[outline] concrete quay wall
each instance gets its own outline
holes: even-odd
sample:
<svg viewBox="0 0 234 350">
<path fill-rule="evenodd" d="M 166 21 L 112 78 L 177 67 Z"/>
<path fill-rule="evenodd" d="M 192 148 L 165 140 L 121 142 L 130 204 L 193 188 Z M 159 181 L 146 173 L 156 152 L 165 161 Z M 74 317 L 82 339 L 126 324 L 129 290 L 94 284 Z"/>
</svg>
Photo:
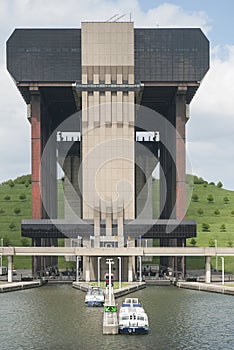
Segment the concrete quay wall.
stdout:
<svg viewBox="0 0 234 350">
<path fill-rule="evenodd" d="M 178 281 L 176 284 L 177 287 L 182 288 L 195 290 L 202 291 L 218 293 L 225 294 L 234 295 L 234 287 L 226 285 L 217 284 L 209 283 L 192 282 L 188 282 Z"/>
<path fill-rule="evenodd" d="M 0 293 L 22 290 L 27 289 L 39 287 L 43 285 L 44 284 L 46 284 L 40 280 L 33 280 L 35 281 L 20 282 L 2 283 L 0 283 Z"/>
</svg>

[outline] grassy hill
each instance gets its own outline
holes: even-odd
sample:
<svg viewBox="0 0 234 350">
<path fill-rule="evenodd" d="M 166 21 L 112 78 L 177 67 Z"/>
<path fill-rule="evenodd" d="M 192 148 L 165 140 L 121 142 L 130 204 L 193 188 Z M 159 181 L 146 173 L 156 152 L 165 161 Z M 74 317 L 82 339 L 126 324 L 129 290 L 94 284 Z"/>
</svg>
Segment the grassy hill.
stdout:
<svg viewBox="0 0 234 350">
<path fill-rule="evenodd" d="M 217 240 L 217 244 L 224 247 L 234 245 L 234 191 L 228 191 L 212 183 L 209 184 L 202 179 L 195 177 L 195 183 L 193 183 L 193 177 L 188 174 L 187 179 L 188 192 L 192 192 L 192 199 L 188 206 L 187 219 L 195 219 L 197 222 L 197 236 L 192 243 L 196 246 L 207 246 L 214 245 L 214 240 Z M 0 238 L 4 238 L 4 245 L 9 244 L 15 246 L 31 244 L 31 240 L 22 238 L 20 232 L 22 219 L 31 218 L 31 180 L 29 175 L 17 178 L 14 181 L 10 180 L 4 183 L 0 184 Z M 204 258 L 187 258 L 187 264 L 188 268 L 204 268 Z M 17 268 L 29 267 L 31 263 L 31 257 L 15 257 L 14 262 Z M 234 258 L 227 258 L 225 260 L 225 267 L 226 271 L 234 273 Z M 158 181 L 153 181 L 154 198 L 158 198 Z M 62 212 L 63 208 L 61 194 L 59 190 L 59 211 Z M 158 204 L 155 200 L 154 209 L 154 213 L 158 213 Z M 204 232 L 203 224 L 209 224 L 208 232 Z M 213 201 L 208 202 L 207 198 L 210 194 L 213 198 Z M 191 245 L 191 239 L 187 239 L 187 245 Z M 215 258 L 211 261 L 214 268 Z M 221 261 L 219 261 L 219 269 L 221 269 Z"/>
<path fill-rule="evenodd" d="M 212 183 L 209 184 L 205 181 L 203 182 L 196 178 L 194 178 L 198 183 L 193 184 L 193 195 L 187 213 L 187 219 L 195 219 L 197 222 L 197 229 L 196 246 L 214 246 L 216 240 L 218 246 L 225 247 L 234 246 L 234 191 L 230 191 L 217 186 Z M 230 257 L 226 257 L 225 260 L 226 269 L 233 273 L 234 271 L 234 258 Z M 195 260 L 190 258 L 188 261 L 188 267 L 194 267 L 193 260 Z M 199 258 L 196 258 L 198 264 L 203 264 L 203 259 Z M 204 223 L 209 225 L 208 231 L 204 231 Z M 218 259 L 219 269 L 221 269 L 221 259 Z M 215 258 L 213 258 L 212 262 L 213 268 L 215 265 Z M 188 186 L 191 185 L 191 178 L 188 182 Z M 209 201 L 208 198 L 213 198 L 213 201 Z M 191 240 L 189 239 L 187 243 L 190 245 Z"/>
</svg>

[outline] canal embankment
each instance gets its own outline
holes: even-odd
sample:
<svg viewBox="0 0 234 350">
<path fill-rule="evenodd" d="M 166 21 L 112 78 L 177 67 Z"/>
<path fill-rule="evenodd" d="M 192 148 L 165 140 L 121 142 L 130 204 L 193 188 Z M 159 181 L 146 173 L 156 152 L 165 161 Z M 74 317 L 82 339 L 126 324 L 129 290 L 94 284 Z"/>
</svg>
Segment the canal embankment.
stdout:
<svg viewBox="0 0 234 350">
<path fill-rule="evenodd" d="M 182 288 L 194 290 L 203 291 L 217 293 L 225 294 L 234 295 L 234 286 L 230 286 L 227 284 L 224 285 L 220 284 L 209 283 L 195 282 L 177 281 L 175 285 L 180 288 Z"/>
<path fill-rule="evenodd" d="M 127 285 L 120 288 L 118 288 L 114 289 L 114 297 L 117 298 L 127 295 L 136 291 L 142 289 L 146 288 L 146 283 L 144 282 L 132 282 Z M 73 282 L 72 286 L 75 288 L 85 292 L 93 285 L 87 282 Z"/>
<path fill-rule="evenodd" d="M 7 283 L 1 282 L 0 285 L 0 293 L 15 291 L 23 290 L 33 288 L 39 287 L 45 284 L 41 279 L 37 279 L 39 280 L 27 281 L 10 282 L 12 283 L 5 282 Z"/>
</svg>

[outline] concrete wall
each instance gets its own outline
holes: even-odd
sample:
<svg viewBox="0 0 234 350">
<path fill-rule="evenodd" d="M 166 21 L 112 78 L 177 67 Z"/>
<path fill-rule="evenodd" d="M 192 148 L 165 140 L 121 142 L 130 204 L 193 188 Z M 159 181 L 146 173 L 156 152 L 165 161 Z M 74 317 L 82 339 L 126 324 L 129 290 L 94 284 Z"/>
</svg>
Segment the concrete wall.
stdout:
<svg viewBox="0 0 234 350">
<path fill-rule="evenodd" d="M 83 185 L 83 219 L 95 219 L 97 231 L 99 219 L 106 220 L 106 235 L 111 237 L 113 220 L 117 220 L 119 228 L 118 233 L 122 236 L 123 219 L 135 219 L 134 160 L 134 92 L 111 91 L 108 87 L 105 92 L 93 91 L 82 91 L 82 163 Z M 82 84 L 111 84 L 134 83 L 134 34 L 133 23 L 110 23 L 82 23 Z"/>
</svg>

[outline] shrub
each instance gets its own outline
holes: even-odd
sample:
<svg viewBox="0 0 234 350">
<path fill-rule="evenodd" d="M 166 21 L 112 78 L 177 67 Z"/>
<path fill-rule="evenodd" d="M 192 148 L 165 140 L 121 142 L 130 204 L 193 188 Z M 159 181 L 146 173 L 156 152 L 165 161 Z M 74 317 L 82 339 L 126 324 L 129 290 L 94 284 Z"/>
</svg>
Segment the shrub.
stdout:
<svg viewBox="0 0 234 350">
<path fill-rule="evenodd" d="M 207 197 L 207 201 L 210 203 L 213 203 L 214 199 L 213 195 L 211 194 L 210 193 Z"/>
<path fill-rule="evenodd" d="M 192 238 L 190 241 L 190 245 L 195 246 L 197 242 L 196 239 Z"/>
<path fill-rule="evenodd" d="M 29 182 L 27 181 L 26 180 L 25 185 L 26 188 L 29 187 Z"/>
<path fill-rule="evenodd" d="M 4 198 L 4 200 L 8 201 L 12 198 L 8 195 L 6 195 Z"/>
<path fill-rule="evenodd" d="M 215 240 L 214 239 L 210 239 L 208 243 L 209 245 L 209 247 L 215 247 Z"/>
<path fill-rule="evenodd" d="M 230 240 L 227 242 L 229 247 L 232 247 L 233 246 L 233 242 Z"/>
<path fill-rule="evenodd" d="M 25 200 L 26 199 L 26 195 L 23 193 L 19 195 L 19 199 L 21 200 Z"/>
<path fill-rule="evenodd" d="M 14 230 L 16 227 L 17 226 L 13 223 L 9 223 L 11 224 L 9 226 L 10 230 Z"/>
<path fill-rule="evenodd" d="M 228 204 L 229 200 L 229 199 L 226 195 L 223 199 L 225 204 Z"/>
<path fill-rule="evenodd" d="M 234 210 L 231 211 L 231 216 L 234 216 Z"/>
<path fill-rule="evenodd" d="M 192 201 L 194 202 L 198 202 L 199 198 L 197 194 L 193 194 L 192 197 Z"/>
<path fill-rule="evenodd" d="M 5 213 L 5 210 L 2 208 L 0 208 L 0 215 Z"/>
<path fill-rule="evenodd" d="M 210 182 L 209 185 L 211 185 L 215 186 L 215 183 L 214 182 Z"/>
<path fill-rule="evenodd" d="M 28 238 L 24 237 L 21 239 L 21 242 L 22 246 L 26 246 L 24 247 L 29 246 L 30 246 L 30 242 Z"/>
<path fill-rule="evenodd" d="M 222 188 L 223 186 L 222 182 L 220 180 L 217 184 L 218 189 L 219 188 Z"/>
<path fill-rule="evenodd" d="M 202 223 L 202 231 L 205 232 L 209 232 L 210 226 L 208 223 Z"/>
<path fill-rule="evenodd" d="M 14 209 L 14 213 L 18 215 L 21 211 L 21 209 L 17 207 L 17 208 Z"/>
<path fill-rule="evenodd" d="M 207 188 L 207 183 L 204 183 L 203 186 L 205 188 Z"/>
<path fill-rule="evenodd" d="M 215 209 L 214 212 L 214 213 L 217 217 L 220 213 L 220 210 L 219 209 Z"/>
<path fill-rule="evenodd" d="M 199 208 L 197 211 L 198 215 L 202 216 L 204 213 L 203 209 Z"/>
<path fill-rule="evenodd" d="M 6 235 L 4 235 L 3 240 L 3 246 L 10 246 L 11 244 L 10 238 Z"/>
<path fill-rule="evenodd" d="M 220 232 L 226 232 L 226 225 L 224 224 L 223 223 L 220 227 Z"/>
</svg>

